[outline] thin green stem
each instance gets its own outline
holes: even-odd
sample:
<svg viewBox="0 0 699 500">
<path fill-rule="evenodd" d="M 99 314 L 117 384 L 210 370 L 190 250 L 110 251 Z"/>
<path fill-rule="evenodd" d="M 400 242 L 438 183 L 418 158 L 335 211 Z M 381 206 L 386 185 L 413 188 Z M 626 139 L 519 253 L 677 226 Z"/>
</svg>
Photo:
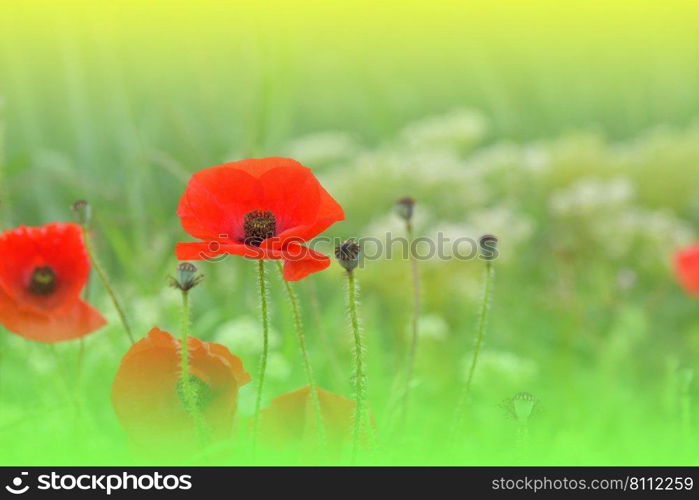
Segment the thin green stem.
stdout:
<svg viewBox="0 0 699 500">
<path fill-rule="evenodd" d="M 106 290 L 120 318 L 120 320 L 131 343 L 136 343 L 133 335 L 122 304 L 113 287 L 95 251 L 91 237 L 87 228 L 83 226 L 83 232 L 85 244 L 94 268 L 99 278 Z"/>
<path fill-rule="evenodd" d="M 199 440 L 202 444 L 206 442 L 204 425 L 196 401 L 197 397 L 192 386 L 189 350 L 189 342 L 191 322 L 190 304 L 188 291 L 182 289 L 181 343 L 180 344 L 180 378 L 185 408 L 194 420 Z"/>
<path fill-rule="evenodd" d="M 259 367 L 258 382 L 253 421 L 253 451 L 255 450 L 258 436 L 261 404 L 266 370 L 269 347 L 269 322 L 267 288 L 265 273 L 265 267 L 264 260 L 258 259 L 258 279 L 260 306 L 262 327 L 263 341 L 262 352 Z"/>
<path fill-rule="evenodd" d="M 494 268 L 491 261 L 486 261 L 483 293 L 478 322 L 478 329 L 474 351 L 464 387 L 457 403 L 455 422 L 453 433 L 454 438 L 460 431 L 461 425 L 463 420 L 466 403 L 470 394 L 473 379 L 483 342 L 488 316 L 491 301 L 494 278 Z"/>
<path fill-rule="evenodd" d="M 4 361 L 3 357 L 5 352 L 4 345 L 4 340 L 5 332 L 1 325 L 0 327 L 0 401 L 2 400 L 3 392 L 4 372 L 3 374 L 4 366 Z"/>
<path fill-rule="evenodd" d="M 354 422 L 353 441 L 353 457 L 357 455 L 362 430 L 365 423 L 367 389 L 366 386 L 367 383 L 364 364 L 364 347 L 358 315 L 358 288 L 355 278 L 354 273 L 351 271 L 347 273 L 348 285 L 348 307 L 350 322 L 354 340 L 354 362 L 355 366 L 354 379 L 354 387 L 356 406 Z"/>
<path fill-rule="evenodd" d="M 189 298 L 188 291 L 181 291 L 182 297 L 181 335 L 180 356 L 180 373 L 182 388 L 186 406 L 189 412 L 192 412 L 194 408 L 194 395 L 191 384 L 190 375 L 189 344 L 190 313 Z"/>
<path fill-rule="evenodd" d="M 281 261 L 277 261 L 278 266 L 292 310 L 297 337 L 304 365 L 306 375 L 309 386 L 312 404 L 314 411 L 316 422 L 317 431 L 320 443 L 322 449 L 325 449 L 326 443 L 324 424 L 323 423 L 320 402 L 314 378 L 307 347 L 300 310 L 298 299 L 290 283 L 283 278 L 283 269 Z"/>
<path fill-rule="evenodd" d="M 516 448 L 520 459 L 524 459 L 527 457 L 527 453 L 529 440 L 529 433 L 528 422 L 526 419 L 517 423 L 516 438 Z"/>
<path fill-rule="evenodd" d="M 419 319 L 421 308 L 421 290 L 418 263 L 412 248 L 414 239 L 414 231 L 411 221 L 406 221 L 406 230 L 408 238 L 408 248 L 411 270 L 412 289 L 413 299 L 411 321 L 411 335 L 407 361 L 400 425 L 401 432 L 407 421 L 409 406 L 410 395 L 415 368 L 418 347 L 419 333 Z"/>
<path fill-rule="evenodd" d="M 689 369 L 685 369 L 682 373 L 682 378 L 680 382 L 680 409 L 681 429 L 683 441 L 685 443 L 691 443 L 692 416 L 691 413 L 691 384 L 693 376 L 693 372 Z"/>
<path fill-rule="evenodd" d="M 8 196 L 8 192 L 5 171 L 6 152 L 5 145 L 5 123 L 3 119 L 3 104 L 0 100 L 0 230 L 2 230 L 9 224 L 10 214 Z"/>
</svg>

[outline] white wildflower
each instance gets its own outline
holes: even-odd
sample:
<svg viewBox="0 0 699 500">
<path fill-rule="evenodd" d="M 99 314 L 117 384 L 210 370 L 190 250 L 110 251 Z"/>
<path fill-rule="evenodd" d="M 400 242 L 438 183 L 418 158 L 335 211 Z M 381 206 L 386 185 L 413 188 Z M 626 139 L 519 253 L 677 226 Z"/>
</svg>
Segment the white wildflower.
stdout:
<svg viewBox="0 0 699 500">
<path fill-rule="evenodd" d="M 221 325 L 215 332 L 213 338 L 215 342 L 223 344 L 236 354 L 258 354 L 262 352 L 263 339 L 262 334 L 262 327 L 260 323 L 256 318 L 249 316 L 240 316 Z M 274 349 L 278 347 L 281 340 L 278 332 L 274 329 L 270 329 L 269 336 L 270 349 Z"/>
<path fill-rule="evenodd" d="M 312 167 L 345 161 L 355 155 L 360 149 L 358 142 L 353 136 L 347 133 L 338 131 L 325 131 L 311 134 L 295 139 L 287 144 L 283 149 L 288 156 Z"/>
<path fill-rule="evenodd" d="M 475 145 L 483 138 L 487 130 L 487 124 L 485 118 L 478 112 L 471 110 L 456 110 L 442 115 L 429 117 L 410 124 L 401 131 L 401 137 L 408 146 L 415 149 L 456 149 Z"/>
</svg>

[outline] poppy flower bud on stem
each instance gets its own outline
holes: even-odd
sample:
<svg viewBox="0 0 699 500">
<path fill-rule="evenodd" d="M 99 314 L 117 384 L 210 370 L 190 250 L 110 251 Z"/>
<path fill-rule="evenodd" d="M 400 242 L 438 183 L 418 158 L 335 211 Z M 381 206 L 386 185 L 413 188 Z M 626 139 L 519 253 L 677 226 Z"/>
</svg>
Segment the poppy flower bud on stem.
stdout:
<svg viewBox="0 0 699 500">
<path fill-rule="evenodd" d="M 359 245 L 354 239 L 350 239 L 336 246 L 335 253 L 336 258 L 342 267 L 350 274 L 359 264 L 359 258 L 361 250 Z"/>
<path fill-rule="evenodd" d="M 537 398 L 530 393 L 526 392 L 518 392 L 512 399 L 512 410 L 516 419 L 521 422 L 526 422 L 532 414 L 533 410 L 537 403 Z"/>
<path fill-rule="evenodd" d="M 335 250 L 335 255 L 338 261 L 347 272 L 348 287 L 347 288 L 348 312 L 354 343 L 354 366 L 353 381 L 356 405 L 354 419 L 353 437 L 352 460 L 356 458 L 362 433 L 366 429 L 367 433 L 371 430 L 367 422 L 366 402 L 367 392 L 367 379 L 365 371 L 364 350 L 363 338 L 358 313 L 358 286 L 355 279 L 354 270 L 358 265 L 361 248 L 356 241 L 350 239 L 337 246 Z"/>
<path fill-rule="evenodd" d="M 185 293 L 203 281 L 204 276 L 198 273 L 197 267 L 193 264 L 189 262 L 181 262 L 177 268 L 177 276 L 170 279 L 171 286 L 180 290 Z"/>
<path fill-rule="evenodd" d="M 494 279 L 494 267 L 491 262 L 497 257 L 496 243 L 497 245 L 497 238 L 492 235 L 484 235 L 479 240 L 479 246 L 481 250 L 481 257 L 486 261 L 482 301 L 479 315 L 476 340 L 465 384 L 456 406 L 455 419 L 454 427 L 452 431 L 452 441 L 455 440 L 460 432 L 463 420 L 465 408 L 470 392 L 485 333 L 492 296 L 492 291 Z"/>
<path fill-rule="evenodd" d="M 529 420 L 535 408 L 538 403 L 538 399 L 530 393 L 526 392 L 519 392 L 512 398 L 510 404 L 512 414 L 518 422 L 517 433 L 517 438 L 516 445 L 520 453 L 526 451 L 529 436 L 528 429 Z"/>
<path fill-rule="evenodd" d="M 196 382 L 190 371 L 190 363 L 189 342 L 191 319 L 190 312 L 189 291 L 204 278 L 197 274 L 197 267 L 188 262 L 181 262 L 177 268 L 177 278 L 172 278 L 172 285 L 181 291 L 182 299 L 181 333 L 180 352 L 180 377 L 178 381 L 178 392 L 186 410 L 194 420 L 200 442 L 205 443 L 205 431 L 201 417 L 199 405 L 197 404 L 199 388 L 195 386 Z"/>
<path fill-rule="evenodd" d="M 495 236 L 488 234 L 479 237 L 479 242 L 480 254 L 482 259 L 487 261 L 491 261 L 495 260 L 498 256 L 498 252 L 497 248 L 498 238 Z"/>
<path fill-rule="evenodd" d="M 71 209 L 76 215 L 79 224 L 88 229 L 89 229 L 92 217 L 91 207 L 87 201 L 82 199 L 76 201 L 72 204 Z"/>
<path fill-rule="evenodd" d="M 398 216 L 407 221 L 411 221 L 413 216 L 415 203 L 415 199 L 411 197 L 407 196 L 397 200 L 395 204 L 395 210 Z"/>
<path fill-rule="evenodd" d="M 407 196 L 397 200 L 395 206 L 397 214 L 405 221 L 411 277 L 413 298 L 412 305 L 410 344 L 408 349 L 405 372 L 405 380 L 399 418 L 398 432 L 402 435 L 408 419 L 408 412 L 410 395 L 414 373 L 415 362 L 417 355 L 419 335 L 419 319 L 421 308 L 421 287 L 418 263 L 414 250 L 414 234 L 413 219 L 416 202 L 414 198 Z"/>
</svg>

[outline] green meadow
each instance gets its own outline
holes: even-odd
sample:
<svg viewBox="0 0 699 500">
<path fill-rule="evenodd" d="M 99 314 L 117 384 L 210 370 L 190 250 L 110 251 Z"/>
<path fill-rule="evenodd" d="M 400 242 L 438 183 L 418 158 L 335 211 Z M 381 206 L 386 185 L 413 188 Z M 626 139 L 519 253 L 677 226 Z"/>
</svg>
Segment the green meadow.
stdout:
<svg viewBox="0 0 699 500">
<path fill-rule="evenodd" d="M 0 39 L 0 228 L 74 220 L 71 203 L 84 198 L 92 205 L 95 246 L 139 339 L 155 325 L 176 335 L 180 327 L 180 295 L 167 284 L 176 271 L 175 243 L 190 240 L 174 212 L 191 174 L 203 168 L 248 157 L 289 156 L 307 165 L 344 209 L 346 218 L 323 233 L 331 238 L 371 238 L 355 275 L 360 288 L 359 311 L 366 347 L 368 399 L 376 442 L 356 459 L 362 464 L 565 465 L 696 465 L 699 460 L 699 301 L 677 285 L 671 255 L 699 238 L 699 18 L 690 2 L 613 2 L 608 6 L 566 7 L 550 1 L 524 8 L 515 2 L 475 2 L 471 4 L 350 6 L 313 3 L 295 9 L 273 1 L 264 8 L 204 2 L 199 9 L 185 3 L 82 8 L 78 1 L 63 9 L 2 4 Z M 154 463 L 130 450 L 111 404 L 111 385 L 129 342 L 110 299 L 95 275 L 84 294 L 106 317 L 109 325 L 79 340 L 50 344 L 29 341 L 0 327 L 0 463 L 36 465 Z M 253 458 L 249 451 L 249 422 L 253 414 L 261 338 L 255 262 L 231 255 L 222 261 L 201 263 L 204 282 L 191 291 L 193 336 L 222 344 L 241 359 L 254 380 L 240 389 L 233 440 L 195 456 L 172 456 L 169 461 L 180 464 L 348 464 L 350 455 L 307 454 L 301 447 L 263 447 Z M 485 265 L 482 259 L 425 253 L 418 262 L 421 284 L 418 347 L 406 423 L 399 423 L 404 373 L 411 340 L 411 267 L 394 242 L 392 255 L 366 256 L 378 241 L 406 236 L 393 202 L 406 195 L 415 198 L 414 233 L 431 241 L 497 235 L 499 250 L 483 343 L 456 440 L 452 431 L 478 333 Z M 353 362 L 344 272 L 334 260 L 330 268 L 296 283 L 313 371 L 320 387 L 351 398 Z M 262 403 L 306 384 L 291 308 L 275 266 L 268 266 L 272 343 Z M 524 419 L 513 410 L 513 398 L 522 391 L 532 395 L 536 404 Z M 332 245 L 320 244 L 317 249 L 332 256 Z"/>
</svg>

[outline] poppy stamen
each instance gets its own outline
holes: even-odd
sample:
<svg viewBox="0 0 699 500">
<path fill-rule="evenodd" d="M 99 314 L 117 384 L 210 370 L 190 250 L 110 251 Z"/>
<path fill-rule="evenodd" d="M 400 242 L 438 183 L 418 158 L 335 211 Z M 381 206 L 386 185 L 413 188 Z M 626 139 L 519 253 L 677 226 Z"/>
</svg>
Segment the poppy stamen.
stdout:
<svg viewBox="0 0 699 500">
<path fill-rule="evenodd" d="M 274 215 L 271 211 L 253 210 L 245 215 L 243 227 L 244 233 L 244 243 L 250 245 L 258 247 L 264 240 L 273 236 L 276 234 L 276 219 Z"/>
<path fill-rule="evenodd" d="M 208 384 L 198 377 L 193 375 L 189 375 L 189 383 L 193 396 L 192 401 L 193 409 L 197 411 L 202 411 L 214 396 L 211 388 Z M 182 378 L 179 378 L 176 387 L 176 394 L 186 410 L 188 405 L 184 389 L 184 382 Z"/>
<path fill-rule="evenodd" d="M 28 288 L 30 292 L 36 295 L 49 295 L 56 289 L 57 283 L 55 271 L 49 266 L 41 266 L 35 268 L 32 274 Z"/>
</svg>

